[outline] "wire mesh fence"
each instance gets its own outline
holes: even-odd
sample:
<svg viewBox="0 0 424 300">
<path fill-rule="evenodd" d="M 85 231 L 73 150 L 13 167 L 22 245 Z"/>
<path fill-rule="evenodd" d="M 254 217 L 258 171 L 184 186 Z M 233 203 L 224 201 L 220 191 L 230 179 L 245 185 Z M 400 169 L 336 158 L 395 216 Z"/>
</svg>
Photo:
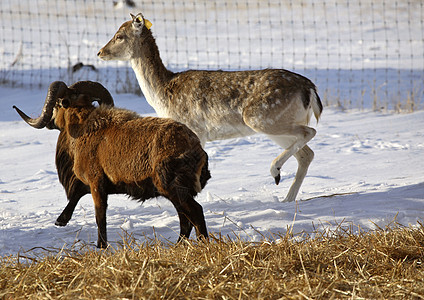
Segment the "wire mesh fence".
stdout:
<svg viewBox="0 0 424 300">
<path fill-rule="evenodd" d="M 103 62 L 96 58 L 97 52 L 113 35 L 122 23 L 129 19 L 129 13 L 142 12 L 153 24 L 152 30 L 158 44 L 165 66 L 174 71 L 189 69 L 209 69 L 240 70 L 266 68 L 283 68 L 295 71 L 312 79 L 318 86 L 321 96 L 327 104 L 337 103 L 343 106 L 360 108 L 369 104 L 375 108 L 386 107 L 396 107 L 409 101 L 415 105 L 423 101 L 424 62 L 424 3 L 420 0 L 403 1 L 387 0 L 376 1 L 370 0 L 349 1 L 335 0 L 262 0 L 254 1 L 216 0 L 157 1 L 65 0 L 52 1 L 44 0 L 2 0 L 0 6 L 0 84 L 18 87 L 47 87 L 51 81 L 62 80 L 70 84 L 78 80 L 91 80 L 100 81 L 113 92 L 140 92 L 134 73 L 126 62 Z"/>
</svg>

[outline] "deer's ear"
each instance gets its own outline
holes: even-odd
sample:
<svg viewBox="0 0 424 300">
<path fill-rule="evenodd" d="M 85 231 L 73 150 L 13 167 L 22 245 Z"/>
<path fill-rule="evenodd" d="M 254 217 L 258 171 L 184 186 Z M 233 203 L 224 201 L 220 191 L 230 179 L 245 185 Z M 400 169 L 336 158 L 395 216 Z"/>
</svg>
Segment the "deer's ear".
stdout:
<svg viewBox="0 0 424 300">
<path fill-rule="evenodd" d="M 130 14 L 132 19 L 132 24 L 133 28 L 140 32 L 141 32 L 144 26 L 148 29 L 150 29 L 152 25 L 152 24 L 149 20 L 145 19 L 141 13 L 139 13 L 136 15 Z"/>
<path fill-rule="evenodd" d="M 152 27 L 152 23 L 147 19 L 144 19 L 144 23 L 147 29 L 150 29 Z"/>
</svg>

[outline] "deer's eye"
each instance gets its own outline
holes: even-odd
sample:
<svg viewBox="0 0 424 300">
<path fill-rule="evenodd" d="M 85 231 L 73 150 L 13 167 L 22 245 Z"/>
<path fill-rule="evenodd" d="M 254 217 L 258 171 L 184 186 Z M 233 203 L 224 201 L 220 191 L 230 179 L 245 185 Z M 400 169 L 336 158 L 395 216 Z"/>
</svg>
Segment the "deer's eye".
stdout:
<svg viewBox="0 0 424 300">
<path fill-rule="evenodd" d="M 115 39 L 116 37 L 116 40 L 123 40 L 124 38 L 124 36 L 120 34 L 116 35 Z"/>
</svg>

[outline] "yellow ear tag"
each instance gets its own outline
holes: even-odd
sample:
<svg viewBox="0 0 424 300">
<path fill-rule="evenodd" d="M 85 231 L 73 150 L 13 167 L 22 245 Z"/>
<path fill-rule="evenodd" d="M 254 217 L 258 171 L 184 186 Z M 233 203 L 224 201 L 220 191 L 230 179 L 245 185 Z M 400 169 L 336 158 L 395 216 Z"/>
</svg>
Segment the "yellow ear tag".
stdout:
<svg viewBox="0 0 424 300">
<path fill-rule="evenodd" d="M 144 18 L 144 23 L 147 29 L 150 29 L 152 26 L 152 24 L 149 20 L 145 19 Z"/>
</svg>

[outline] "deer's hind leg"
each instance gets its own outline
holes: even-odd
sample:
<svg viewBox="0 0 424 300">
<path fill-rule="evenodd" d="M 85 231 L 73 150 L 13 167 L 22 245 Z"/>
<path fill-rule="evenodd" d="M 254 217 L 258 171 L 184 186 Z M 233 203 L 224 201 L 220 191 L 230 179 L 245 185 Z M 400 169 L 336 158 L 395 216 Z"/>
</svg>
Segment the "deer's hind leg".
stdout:
<svg viewBox="0 0 424 300">
<path fill-rule="evenodd" d="M 286 149 L 278 157 L 273 160 L 270 171 L 275 180 L 276 184 L 278 185 L 280 181 L 280 170 L 283 164 L 293 155 L 298 161 L 298 167 L 294 181 L 285 200 L 287 202 L 294 201 L 307 172 L 309 166 L 314 156 L 313 152 L 306 144 L 314 137 L 316 133 L 315 129 L 302 125 L 294 125 L 291 129 L 286 131 L 281 135 L 272 135 L 268 134 L 267 136 L 277 144 Z"/>
<path fill-rule="evenodd" d="M 265 101 L 271 99 L 266 99 L 261 102 L 254 102 L 243 111 L 243 119 L 245 123 L 256 132 L 265 134 L 278 145 L 285 149 L 278 157 L 273 160 L 270 171 L 276 183 L 280 183 L 280 170 L 283 165 L 291 156 L 295 156 L 298 162 L 298 169 L 296 173 L 295 179 L 290 189 L 285 201 L 294 201 L 296 197 L 303 180 L 306 175 L 308 167 L 313 158 L 313 151 L 305 145 L 315 136 L 316 130 L 307 126 L 311 112 L 310 107 L 305 109 L 302 95 L 292 95 L 291 100 L 287 101 L 280 100 L 274 103 L 274 107 Z"/>
<path fill-rule="evenodd" d="M 285 202 L 290 202 L 295 200 L 300 188 L 307 173 L 308 168 L 314 157 L 314 153 L 307 144 L 294 155 L 298 162 L 298 168 L 294 180 L 284 201 Z"/>
</svg>

